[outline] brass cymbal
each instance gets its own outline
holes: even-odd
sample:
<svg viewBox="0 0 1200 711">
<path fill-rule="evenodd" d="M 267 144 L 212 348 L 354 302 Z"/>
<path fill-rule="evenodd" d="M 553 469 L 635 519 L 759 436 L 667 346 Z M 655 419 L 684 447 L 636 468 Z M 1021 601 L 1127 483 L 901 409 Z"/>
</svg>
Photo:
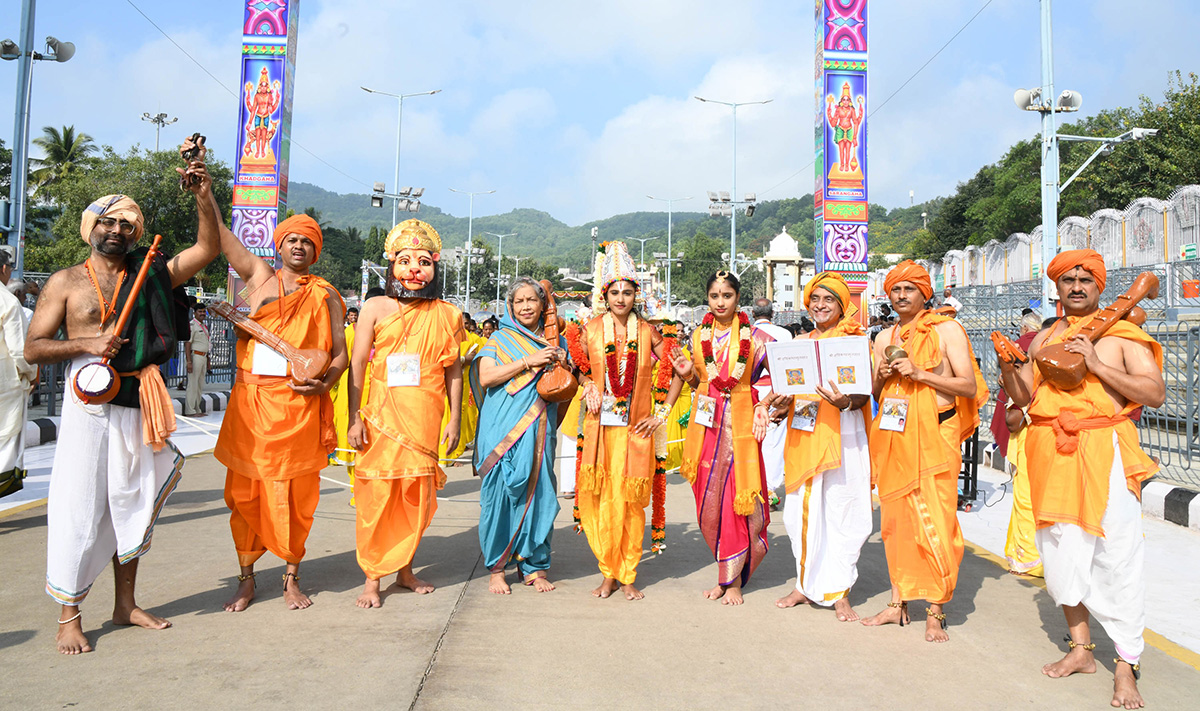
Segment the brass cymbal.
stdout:
<svg viewBox="0 0 1200 711">
<path fill-rule="evenodd" d="M 904 349 L 899 346 L 894 345 L 890 345 L 885 348 L 884 353 L 886 360 L 890 363 L 902 358 L 907 358 L 908 354 Z"/>
</svg>

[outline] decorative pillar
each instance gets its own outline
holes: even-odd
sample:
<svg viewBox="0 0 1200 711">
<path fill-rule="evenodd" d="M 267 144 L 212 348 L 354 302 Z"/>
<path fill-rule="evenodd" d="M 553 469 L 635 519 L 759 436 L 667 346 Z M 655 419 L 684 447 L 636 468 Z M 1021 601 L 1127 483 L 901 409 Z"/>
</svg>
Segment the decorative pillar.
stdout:
<svg viewBox="0 0 1200 711">
<path fill-rule="evenodd" d="M 252 253 L 269 261 L 277 257 L 272 237 L 275 227 L 286 211 L 292 110 L 299 0 L 245 0 L 239 104 L 232 209 L 232 232 Z M 229 295 L 240 306 L 240 281 L 231 268 Z"/>
<path fill-rule="evenodd" d="M 814 219 L 815 223 L 815 270 L 839 272 L 846 279 L 856 304 L 867 285 L 868 237 L 866 96 L 867 92 L 867 0 L 816 0 L 816 40 L 815 63 L 816 90 Z"/>
</svg>

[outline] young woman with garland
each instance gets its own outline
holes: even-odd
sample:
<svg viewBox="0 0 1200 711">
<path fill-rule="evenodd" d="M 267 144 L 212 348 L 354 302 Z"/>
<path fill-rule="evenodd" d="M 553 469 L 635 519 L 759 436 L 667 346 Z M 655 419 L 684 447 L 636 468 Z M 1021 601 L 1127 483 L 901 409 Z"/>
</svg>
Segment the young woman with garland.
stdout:
<svg viewBox="0 0 1200 711">
<path fill-rule="evenodd" d="M 580 380 L 586 411 L 583 424 L 576 495 L 580 524 L 597 559 L 604 580 L 591 594 L 606 599 L 619 589 L 629 601 L 645 597 L 634 585 L 638 564 L 642 556 L 646 513 L 656 470 L 654 432 L 664 425 L 682 384 L 672 373 L 669 384 L 652 382 L 652 353 L 661 360 L 673 360 L 663 336 L 633 310 L 639 287 L 626 277 L 633 275 L 632 263 L 621 243 L 609 243 L 601 274 L 609 278 L 599 280 L 605 313 L 592 318 L 582 329 L 568 329 L 567 338 L 573 361 L 580 370 Z"/>
<path fill-rule="evenodd" d="M 692 483 L 700 529 L 718 564 L 718 585 L 704 592 L 706 598 L 733 605 L 743 603 L 742 589 L 767 552 L 766 528 L 769 522 L 766 481 L 760 445 L 769 423 L 766 402 L 760 402 L 755 387 L 766 377 L 766 344 L 774 340 L 762 330 L 753 328 L 745 314 L 739 311 L 740 284 L 736 277 L 721 270 L 709 278 L 707 286 L 709 312 L 693 335 L 692 358 L 678 356 L 674 362 L 676 371 L 696 392 L 687 431 L 681 473 Z"/>
</svg>

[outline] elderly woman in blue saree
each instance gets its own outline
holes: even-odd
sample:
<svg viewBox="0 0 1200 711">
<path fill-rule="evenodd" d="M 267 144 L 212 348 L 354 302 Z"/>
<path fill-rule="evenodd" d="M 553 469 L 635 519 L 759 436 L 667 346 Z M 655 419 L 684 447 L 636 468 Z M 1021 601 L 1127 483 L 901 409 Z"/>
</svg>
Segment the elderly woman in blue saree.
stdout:
<svg viewBox="0 0 1200 711">
<path fill-rule="evenodd" d="M 488 590 L 499 595 L 512 593 L 506 579 L 506 568 L 515 563 L 524 583 L 543 593 L 555 589 L 547 577 L 551 556 L 551 539 L 554 522 L 560 508 L 556 495 L 554 467 L 559 404 L 549 403 L 539 397 L 536 386 L 544 367 L 565 357 L 565 341 L 548 345 L 542 337 L 543 314 L 547 300 L 541 284 L 522 276 L 507 291 L 508 314 L 500 321 L 500 327 L 477 355 L 469 380 L 480 410 L 473 460 L 476 475 L 481 477 L 479 538 L 485 562 L 491 572 Z"/>
</svg>

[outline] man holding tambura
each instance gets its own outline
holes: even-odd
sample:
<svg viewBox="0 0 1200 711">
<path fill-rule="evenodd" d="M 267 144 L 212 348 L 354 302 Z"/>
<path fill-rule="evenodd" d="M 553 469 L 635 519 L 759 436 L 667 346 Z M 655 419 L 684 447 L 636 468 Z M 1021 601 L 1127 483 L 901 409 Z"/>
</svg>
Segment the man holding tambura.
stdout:
<svg viewBox="0 0 1200 711">
<path fill-rule="evenodd" d="M 171 623 L 138 607 L 133 596 L 139 557 L 149 549 L 155 519 L 178 480 L 183 457 L 166 438 L 174 426 L 174 410 L 158 369 L 176 352 L 177 336 L 171 291 L 197 273 L 219 253 L 219 235 L 202 145 L 182 173 L 193 178 L 186 187 L 195 195 L 199 216 L 198 241 L 175 256 L 155 255 L 141 291 L 134 297 L 124 333 L 113 332 L 148 250 L 136 247 L 144 232 L 144 218 L 137 204 L 124 194 L 101 197 L 82 212 L 81 237 L 92 247 L 87 261 L 52 274 L 41 293 L 25 344 L 25 359 L 40 366 L 69 360 L 66 382 L 71 384 L 78 369 L 105 357 L 120 375 L 119 391 L 108 404 L 85 404 L 69 385 L 65 389 L 59 441 L 52 470 L 48 506 L 47 593 L 62 605 L 56 639 L 60 653 L 76 654 L 93 650 L 83 631 L 79 606 L 111 557 L 114 564 L 115 588 L 114 624 L 164 629 Z M 66 340 L 55 340 L 58 330 L 65 327 Z"/>
</svg>

